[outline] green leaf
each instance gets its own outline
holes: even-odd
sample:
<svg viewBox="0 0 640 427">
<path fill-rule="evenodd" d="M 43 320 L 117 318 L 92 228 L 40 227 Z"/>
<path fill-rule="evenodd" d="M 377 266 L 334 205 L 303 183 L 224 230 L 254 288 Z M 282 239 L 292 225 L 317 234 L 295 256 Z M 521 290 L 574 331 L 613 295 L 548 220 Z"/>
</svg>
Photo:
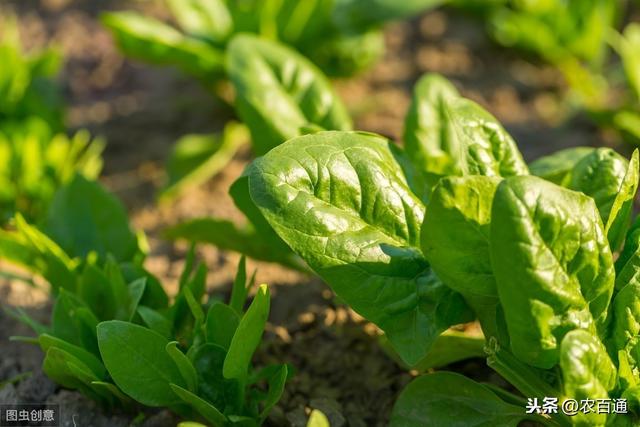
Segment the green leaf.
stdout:
<svg viewBox="0 0 640 427">
<path fill-rule="evenodd" d="M 226 350 L 228 350 L 233 337 L 241 320 L 239 314 L 229 306 L 218 302 L 210 306 L 206 319 L 206 338 L 208 342 L 218 345 Z"/>
<path fill-rule="evenodd" d="M 599 148 L 583 158 L 576 165 L 572 173 L 569 188 L 574 190 L 581 191 L 595 200 L 607 233 L 609 233 L 611 246 L 614 250 L 619 246 L 629 219 L 633 200 L 638 184 L 638 155 L 634 154 L 631 164 L 624 158 L 611 149 L 605 148 Z"/>
<path fill-rule="evenodd" d="M 119 300 L 117 303 L 110 280 L 106 276 L 99 268 L 92 264 L 87 263 L 83 271 L 78 284 L 78 295 L 96 315 L 99 320 L 107 320 L 114 319 L 118 306 Z"/>
<path fill-rule="evenodd" d="M 249 175 L 251 197 L 280 237 L 322 277 L 344 301 L 360 314 L 383 329 L 402 358 L 411 365 L 424 357 L 434 339 L 450 326 L 467 320 L 467 308 L 461 297 L 442 284 L 431 272 L 420 250 L 420 228 L 424 213 L 422 202 L 411 192 L 401 169 L 395 160 L 388 141 L 378 136 L 353 132 L 323 132 L 296 138 L 278 147 L 255 161 Z"/>
<path fill-rule="evenodd" d="M 57 347 L 50 347 L 47 352 L 43 364 L 43 370 L 47 376 L 57 383 L 64 387 L 78 390 L 96 401 L 101 402 L 101 396 L 92 389 L 90 377 L 92 372 L 83 362 L 73 355 Z M 82 371 L 83 375 L 78 375 L 78 371 Z M 76 369 L 71 368 L 75 365 Z"/>
<path fill-rule="evenodd" d="M 76 275 L 74 271 L 77 263 L 70 258 L 61 247 L 34 226 L 29 225 L 21 215 L 17 214 L 15 218 L 16 232 L 0 230 L 0 258 L 17 264 L 35 273 L 40 275 L 50 283 L 54 295 L 61 289 L 65 289 L 76 292 Z"/>
<path fill-rule="evenodd" d="M 564 395 L 579 401 L 586 399 L 609 399 L 608 391 L 614 388 L 617 376 L 616 369 L 609 357 L 602 343 L 589 332 L 582 330 L 574 330 L 565 335 L 560 346 L 560 366 L 563 378 Z M 588 413 L 578 412 L 572 420 L 573 425 L 605 425 L 608 418 L 607 413 Z"/>
<path fill-rule="evenodd" d="M 148 406 L 167 406 L 177 403 L 176 397 L 169 385 L 171 383 L 186 385 L 172 358 L 164 351 L 169 341 L 157 333 L 141 326 L 121 321 L 114 320 L 100 323 L 97 328 L 99 346 L 101 355 L 106 367 L 114 381 L 123 392 L 139 402 Z"/>
<path fill-rule="evenodd" d="M 168 183 L 160 194 L 160 201 L 167 201 L 172 199 L 188 188 L 200 185 L 220 172 L 229 162 L 240 147 L 249 140 L 248 130 L 243 125 L 233 122 L 226 124 L 222 135 L 217 134 L 201 135 L 188 135 L 181 137 L 174 147 L 167 164 Z"/>
<path fill-rule="evenodd" d="M 52 320 L 52 335 L 63 340 L 82 347 L 99 355 L 95 330 L 98 320 L 91 310 L 76 296 L 62 289 L 53 307 Z"/>
<path fill-rule="evenodd" d="M 60 349 L 72 355 L 82 362 L 99 378 L 106 378 L 107 371 L 101 361 L 94 355 L 83 348 L 48 334 L 41 334 L 38 338 L 38 342 L 44 353 L 47 353 L 50 348 L 55 347 Z"/>
<path fill-rule="evenodd" d="M 405 138 L 407 150 L 417 169 L 424 173 L 429 186 L 435 185 L 440 177 L 451 175 L 461 176 L 470 175 L 501 176 L 505 177 L 528 174 L 528 169 L 514 141 L 494 117 L 477 104 L 467 99 L 459 97 L 454 87 L 439 75 L 427 75 L 421 79 L 416 88 L 405 125 Z"/>
<path fill-rule="evenodd" d="M 500 178 L 479 176 L 442 178 L 433 192 L 429 202 L 422 227 L 421 244 L 423 253 L 435 272 L 445 284 L 463 295 L 477 295 L 485 297 L 497 297 L 497 290 L 491 262 L 489 249 L 490 239 L 491 211 L 494 194 L 500 182 Z"/>
<path fill-rule="evenodd" d="M 268 390 L 264 405 L 260 415 L 261 422 L 264 422 L 268 416 L 272 408 L 275 406 L 282 396 L 288 376 L 288 369 L 286 365 L 281 365 L 278 369 L 268 380 Z"/>
<path fill-rule="evenodd" d="M 540 368 L 550 368 L 558 362 L 560 342 L 566 333 L 574 329 L 604 330 L 607 310 L 613 290 L 614 273 L 612 255 L 594 201 L 583 194 L 565 189 L 536 177 L 513 177 L 505 180 L 499 185 L 493 201 L 490 241 L 491 258 L 499 295 L 505 315 L 513 353 L 524 362 Z"/>
<path fill-rule="evenodd" d="M 138 279 L 128 285 L 129 297 L 127 306 L 126 308 L 127 312 L 123 320 L 132 321 L 137 311 L 138 306 L 143 296 L 144 292 L 146 288 L 146 278 L 142 278 Z"/>
<path fill-rule="evenodd" d="M 571 181 L 574 168 L 584 157 L 593 153 L 596 149 L 592 147 L 575 147 L 557 151 L 550 155 L 542 157 L 529 164 L 529 169 L 532 174 L 567 188 Z"/>
<path fill-rule="evenodd" d="M 225 41 L 231 33 L 233 29 L 233 22 L 230 13 L 223 0 L 168 0 L 168 4 L 179 25 L 185 32 L 216 43 L 221 43 Z"/>
<path fill-rule="evenodd" d="M 117 198 L 110 194 L 96 182 L 91 182 L 80 176 L 76 176 L 69 184 L 59 190 L 53 200 L 44 225 L 45 232 L 71 256 L 85 257 L 94 250 L 103 260 L 108 253 L 112 255 L 119 261 L 131 260 L 138 250 L 137 239 L 130 229 L 127 214 L 123 206 Z"/>
<path fill-rule="evenodd" d="M 225 379 L 223 375 L 223 368 L 227 351 L 216 344 L 206 343 L 190 349 L 189 355 L 198 374 L 199 391 L 197 395 L 201 396 L 216 407 L 226 409 L 233 401 L 233 393 L 238 387 L 237 381 Z"/>
<path fill-rule="evenodd" d="M 145 289 L 139 304 L 141 304 L 157 310 L 167 308 L 168 306 L 168 297 L 164 289 L 157 278 L 143 268 L 141 266 L 131 262 L 127 262 L 119 265 L 126 283 L 131 283 L 140 278 L 145 278 Z"/>
<path fill-rule="evenodd" d="M 248 293 L 246 266 L 246 257 L 243 255 L 240 260 L 235 278 L 233 284 L 230 300 L 229 307 L 233 309 L 237 313 L 242 314 Z"/>
<path fill-rule="evenodd" d="M 133 12 L 114 12 L 101 15 L 101 21 L 111 32 L 118 45 L 127 55 L 150 63 L 164 65 L 175 65 L 185 72 L 206 81 L 218 78 L 224 73 L 224 55 L 222 51 L 210 44 L 196 38 L 186 36 L 172 27 L 158 21 Z"/>
<path fill-rule="evenodd" d="M 301 134 L 300 129 L 310 123 L 330 130 L 335 129 L 346 130 L 351 128 L 351 121 L 344 106 L 332 89 L 330 84 L 322 72 L 302 56 L 286 47 L 277 43 L 246 34 L 241 34 L 232 39 L 227 49 L 227 71 L 237 93 L 236 106 L 241 117 L 251 130 L 255 153 L 259 155 L 289 139 Z"/>
<path fill-rule="evenodd" d="M 451 83 L 443 77 L 437 74 L 425 74 L 415 85 L 411 104 L 406 116 L 404 133 L 405 149 L 417 169 L 424 173 L 430 188 L 436 185 L 439 177 L 457 174 L 458 169 L 449 151 L 449 140 L 446 136 L 449 131 L 450 124 L 447 100 L 459 97 L 459 93 Z"/>
<path fill-rule="evenodd" d="M 241 383 L 245 383 L 248 373 L 249 365 L 252 357 L 260 342 L 268 318 L 270 303 L 269 288 L 265 285 L 261 285 L 253 301 L 240 321 L 229 346 L 228 352 L 224 362 L 223 371 L 224 377 L 228 379 L 236 379 Z"/>
<path fill-rule="evenodd" d="M 192 242 L 213 244 L 221 249 L 236 251 L 254 259 L 280 263 L 293 268 L 300 269 L 299 265 L 289 251 L 281 251 L 271 246 L 271 242 L 266 240 L 251 227 L 240 228 L 231 221 L 213 218 L 199 218 L 176 225 L 165 230 L 164 236 L 170 240 L 185 239 Z"/>
<path fill-rule="evenodd" d="M 205 400 L 193 393 L 176 384 L 170 384 L 172 390 L 182 401 L 192 407 L 203 417 L 215 427 L 222 427 L 227 425 L 227 417 L 214 406 Z"/>
<path fill-rule="evenodd" d="M 619 351 L 623 351 L 636 379 L 640 374 L 640 281 L 635 277 L 618 292 L 614 299 L 612 304 L 611 325 L 611 338 L 613 346 L 613 353 L 617 355 Z"/>
<path fill-rule="evenodd" d="M 141 305 L 137 307 L 137 312 L 140 316 L 145 324 L 149 329 L 153 330 L 166 338 L 170 337 L 171 335 L 172 326 L 170 321 L 167 318 L 157 311 L 145 306 Z"/>
<path fill-rule="evenodd" d="M 638 187 L 639 175 L 639 154 L 636 148 L 631 158 L 628 169 L 620 186 L 618 193 L 613 202 L 609 216 L 605 225 L 605 230 L 607 234 L 610 245 L 614 250 L 620 247 L 624 238 L 625 232 L 628 226 L 633 207 L 633 203 L 635 198 Z"/>
<path fill-rule="evenodd" d="M 183 352 L 178 349 L 178 341 L 172 341 L 165 346 L 166 351 L 173 360 L 181 374 L 184 381 L 187 385 L 188 390 L 192 392 L 197 392 L 198 384 L 197 372 L 189 359 Z"/>
<path fill-rule="evenodd" d="M 449 329 L 437 337 L 429 351 L 425 357 L 415 364 L 411 366 L 404 364 L 386 340 L 381 337 L 381 344 L 385 351 L 405 369 L 424 373 L 433 368 L 441 368 L 460 361 L 473 358 L 482 358 L 486 357 L 485 346 L 485 340 L 481 333 L 477 334 L 457 331 L 453 329 Z"/>
<path fill-rule="evenodd" d="M 521 421 L 528 419 L 540 421 L 540 417 L 525 414 L 525 408 L 506 403 L 488 388 L 459 374 L 448 372 L 437 372 L 416 378 L 403 390 L 395 404 L 391 416 L 390 427 L 408 427 L 429 426 L 440 427 L 456 425 L 474 427 L 517 427 Z"/>
</svg>

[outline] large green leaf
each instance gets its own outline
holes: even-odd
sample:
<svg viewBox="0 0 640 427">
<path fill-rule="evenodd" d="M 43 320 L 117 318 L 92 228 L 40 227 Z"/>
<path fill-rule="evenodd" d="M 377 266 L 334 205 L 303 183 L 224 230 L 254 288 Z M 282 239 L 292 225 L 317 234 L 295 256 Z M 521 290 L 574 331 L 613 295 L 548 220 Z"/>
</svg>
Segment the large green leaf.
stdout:
<svg viewBox="0 0 640 427">
<path fill-rule="evenodd" d="M 236 103 L 239 114 L 251 131 L 255 152 L 260 155 L 291 138 L 300 135 L 303 127 L 311 124 L 330 130 L 346 130 L 351 128 L 351 121 L 344 106 L 321 71 L 299 54 L 282 45 L 247 34 L 242 34 L 233 38 L 228 47 L 227 62 L 227 71 L 236 91 Z"/>
<path fill-rule="evenodd" d="M 634 153 L 631 163 L 611 149 L 607 148 L 599 148 L 584 157 L 574 166 L 568 188 L 582 192 L 594 199 L 605 226 L 605 231 L 609 233 L 609 238 L 612 248 L 616 249 L 624 236 L 624 231 L 628 223 L 632 205 L 638 185 L 638 154 Z"/>
<path fill-rule="evenodd" d="M 550 368 L 558 362 L 560 342 L 566 333 L 574 329 L 585 329 L 603 331 L 609 303 L 613 290 L 614 273 L 612 257 L 601 220 L 593 200 L 583 194 L 562 188 L 536 177 L 509 177 L 499 185 L 493 202 L 490 239 L 491 258 L 500 300 L 504 310 L 513 353 L 524 362 L 540 368 Z"/>
<path fill-rule="evenodd" d="M 115 12 L 102 15 L 102 22 L 110 30 L 121 49 L 128 55 L 151 63 L 165 65 L 176 65 L 186 72 L 199 78 L 210 81 L 221 76 L 224 72 L 224 54 L 220 49 L 198 38 L 186 36 L 174 28 L 157 20 L 132 12 Z"/>
<path fill-rule="evenodd" d="M 141 403 L 150 406 L 164 406 L 176 404 L 179 400 L 170 387 L 171 383 L 186 387 L 181 374 L 173 360 L 165 350 L 169 341 L 158 333 L 135 324 L 114 320 L 100 323 L 97 328 L 98 340 L 103 361 L 110 375 L 118 386 L 126 394 Z"/>
<path fill-rule="evenodd" d="M 592 153 L 597 149 L 590 147 L 575 147 L 557 151 L 547 156 L 544 156 L 530 163 L 529 167 L 531 174 L 535 175 L 562 186 L 567 187 L 571 181 L 572 173 L 575 167 L 584 157 Z"/>
<path fill-rule="evenodd" d="M 410 190 L 400 167 L 395 160 L 388 141 L 375 135 L 352 132 L 323 132 L 290 140 L 254 162 L 249 177 L 251 196 L 266 218 L 283 240 L 332 286 L 338 295 L 358 312 L 382 328 L 402 358 L 411 365 L 424 357 L 433 340 L 448 327 L 463 320 L 466 309 L 461 297 L 443 285 L 430 270 L 420 251 L 420 228 L 424 213 L 424 205 Z"/>
<path fill-rule="evenodd" d="M 434 270 L 445 284 L 464 295 L 478 295 L 486 297 L 497 297 L 497 290 L 491 264 L 489 247 L 492 203 L 495 192 L 500 182 L 500 178 L 479 176 L 443 178 L 435 188 L 429 203 L 422 228 L 421 249 Z"/>
<path fill-rule="evenodd" d="M 617 376 L 616 369 L 609 357 L 603 344 L 589 332 L 582 330 L 575 330 L 570 332 L 563 338 L 560 349 L 560 366 L 563 378 L 564 395 L 579 401 L 587 399 L 609 399 L 608 391 L 614 388 Z M 608 418 L 606 413 L 585 412 L 578 412 L 572 420 L 573 425 L 583 426 L 604 426 Z"/>
<path fill-rule="evenodd" d="M 416 378 L 403 390 L 394 406 L 390 422 L 390 427 L 420 427 L 424 426 L 441 427 L 457 426 L 474 427 L 517 427 L 521 421 L 528 419 L 540 422 L 542 418 L 525 414 L 525 408 L 505 402 L 487 387 L 459 374 L 451 372 L 437 372 Z"/>
<path fill-rule="evenodd" d="M 103 260 L 109 253 L 119 261 L 127 261 L 132 260 L 138 250 L 137 237 L 130 229 L 127 213 L 118 199 L 109 193 L 98 183 L 87 180 L 78 174 L 70 183 L 58 191 L 50 207 L 44 226 L 45 232 L 64 249 L 67 254 L 74 256 L 84 257 L 91 252 L 96 252 Z"/>
<path fill-rule="evenodd" d="M 626 360 L 636 379 L 640 376 L 640 281 L 636 278 L 632 278 L 634 279 L 621 289 L 615 297 L 612 304 L 611 329 L 611 343 L 613 347 L 612 352 L 616 354 L 621 351 L 626 353 Z"/>
<path fill-rule="evenodd" d="M 427 75 L 421 79 L 416 87 L 405 125 L 405 139 L 408 150 L 416 167 L 424 172 L 429 186 L 435 185 L 440 177 L 450 175 L 479 175 L 504 177 L 528 174 L 528 169 L 514 141 L 494 117 L 477 104 L 467 99 L 459 97 L 454 87 L 443 78 L 437 75 Z"/>
</svg>

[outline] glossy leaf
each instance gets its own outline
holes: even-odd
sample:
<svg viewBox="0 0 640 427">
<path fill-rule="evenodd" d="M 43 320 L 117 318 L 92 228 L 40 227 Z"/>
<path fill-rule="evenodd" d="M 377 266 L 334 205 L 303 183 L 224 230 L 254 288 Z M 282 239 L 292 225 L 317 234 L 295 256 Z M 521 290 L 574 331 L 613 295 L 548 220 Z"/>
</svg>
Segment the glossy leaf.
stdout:
<svg viewBox="0 0 640 427">
<path fill-rule="evenodd" d="M 626 352 L 626 358 L 636 378 L 640 375 L 640 281 L 636 278 L 632 278 L 634 279 L 621 289 L 614 298 L 612 306 L 611 335 L 614 353 L 616 354 L 620 351 Z"/>
<path fill-rule="evenodd" d="M 169 384 L 172 383 L 184 386 L 184 381 L 172 358 L 166 353 L 165 349 L 169 341 L 156 332 L 134 324 L 115 320 L 100 323 L 97 329 L 99 346 L 103 361 L 114 381 L 123 392 L 139 402 L 149 406 L 165 406 L 177 403 L 177 399 Z"/>
<path fill-rule="evenodd" d="M 604 148 L 599 148 L 581 159 L 576 165 L 572 173 L 571 180 L 568 187 L 574 190 L 581 191 L 594 199 L 598 208 L 612 247 L 616 248 L 620 245 L 631 211 L 632 204 L 638 185 L 638 155 L 634 154 L 631 164 L 625 159 L 610 149 Z"/>
<path fill-rule="evenodd" d="M 252 357 L 260 342 L 268 318 L 270 303 L 270 295 L 267 285 L 261 285 L 253 301 L 240 321 L 234 335 L 230 342 L 228 352 L 224 362 L 223 371 L 224 377 L 228 379 L 236 379 L 242 383 L 247 379 L 249 365 Z"/>
<path fill-rule="evenodd" d="M 540 368 L 550 368 L 558 362 L 560 342 L 566 333 L 574 329 L 603 330 L 613 287 L 614 276 L 612 255 L 593 199 L 535 177 L 515 177 L 504 180 L 499 186 L 493 201 L 491 229 L 491 258 L 500 300 L 504 310 L 513 353 L 524 362 Z"/>
<path fill-rule="evenodd" d="M 438 372 L 417 377 L 403 390 L 395 404 L 391 416 L 390 427 L 410 427 L 427 426 L 442 427 L 455 425 L 479 427 L 517 427 L 521 421 L 528 419 L 541 421 L 534 416 L 525 414 L 524 408 L 507 403 L 502 400 L 488 388 L 461 375 L 451 372 Z"/>
<path fill-rule="evenodd" d="M 418 170 L 422 171 L 426 176 L 429 187 L 435 186 L 440 177 L 450 175 L 457 175 L 459 171 L 458 166 L 451 155 L 450 150 L 456 148 L 448 146 L 451 139 L 446 136 L 451 132 L 448 105 L 449 100 L 460 96 L 457 90 L 448 80 L 437 74 L 426 74 L 415 85 L 411 104 L 405 119 L 404 139 L 406 152 Z"/>
<path fill-rule="evenodd" d="M 608 391 L 614 388 L 617 376 L 616 369 L 601 342 L 589 332 L 582 330 L 575 330 L 570 332 L 563 338 L 560 349 L 560 366 L 563 377 L 564 394 L 580 402 L 585 399 L 609 399 Z M 578 412 L 572 419 L 573 425 L 605 425 L 608 417 L 606 413 L 586 413 Z"/>
<path fill-rule="evenodd" d="M 589 147 L 575 147 L 557 151 L 549 155 L 540 158 L 529 164 L 530 173 L 562 186 L 567 187 L 571 181 L 572 173 L 576 165 L 585 157 L 595 151 L 595 148 Z"/>
<path fill-rule="evenodd" d="M 464 321 L 467 309 L 460 296 L 453 293 L 432 274 L 419 248 L 420 230 L 425 207 L 411 191 L 385 139 L 374 135 L 351 132 L 322 132 L 292 139 L 255 161 L 249 176 L 250 191 L 253 200 L 282 239 L 332 286 L 335 292 L 356 311 L 383 329 L 402 358 L 411 365 L 422 358 L 435 338 L 451 325 Z"/>
<path fill-rule="evenodd" d="M 486 297 L 497 297 L 497 291 L 491 263 L 489 247 L 492 203 L 495 192 L 500 182 L 499 177 L 469 176 L 466 177 L 443 178 L 435 188 L 430 199 L 422 228 L 421 243 L 423 253 L 438 276 L 450 287 L 464 295 L 478 295 Z"/>
<path fill-rule="evenodd" d="M 236 91 L 236 105 L 241 118 L 250 128 L 255 152 L 259 155 L 293 137 L 300 135 L 302 127 L 311 124 L 327 129 L 347 130 L 351 128 L 351 121 L 342 103 L 323 74 L 305 58 L 286 47 L 248 34 L 242 34 L 233 38 L 228 46 L 227 71 Z"/>
</svg>

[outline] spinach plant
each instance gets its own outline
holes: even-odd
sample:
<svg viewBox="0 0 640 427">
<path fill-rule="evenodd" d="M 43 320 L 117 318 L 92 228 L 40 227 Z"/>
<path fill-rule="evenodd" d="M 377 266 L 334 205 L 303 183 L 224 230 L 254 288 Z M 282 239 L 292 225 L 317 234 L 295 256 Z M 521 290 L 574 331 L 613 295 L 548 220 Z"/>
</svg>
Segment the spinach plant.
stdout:
<svg viewBox="0 0 640 427">
<path fill-rule="evenodd" d="M 45 353 L 43 371 L 63 387 L 77 390 L 108 408 L 117 408 L 131 411 L 143 405 L 150 407 L 167 407 L 183 417 L 199 417 L 212 426 L 260 426 L 282 394 L 289 372 L 287 365 L 269 366 L 258 370 L 251 367 L 251 359 L 260 342 L 269 312 L 270 297 L 267 285 L 261 285 L 248 308 L 244 309 L 254 278 L 248 280 L 243 258 L 234 283 L 229 304 L 210 297 L 206 304 L 200 304 L 205 292 L 206 268 L 201 264 L 195 266 L 193 249 L 188 256 L 179 291 L 171 304 L 156 278 L 141 269 L 134 269 L 109 257 L 103 267 L 86 257 L 74 275 L 75 282 L 60 290 L 55 302 L 50 326 L 40 325 L 20 310 L 13 312 L 35 330 L 37 338 L 16 337 L 39 345 Z"/>
<path fill-rule="evenodd" d="M 39 224 L 31 224 L 19 212 L 9 223 L 7 229 L 0 229 L 0 258 L 18 265 L 37 275 L 41 276 L 49 283 L 54 294 L 61 289 L 73 289 L 83 259 L 90 258 L 102 266 L 109 256 L 117 261 L 139 267 L 144 259 L 145 253 L 144 235 L 136 235 L 130 228 L 126 212 L 119 200 L 109 193 L 97 181 L 90 181 L 80 175 L 75 175 L 72 180 L 56 192 L 44 217 Z"/>
<path fill-rule="evenodd" d="M 414 0 L 400 3 L 387 0 L 312 0 L 303 2 L 292 0 L 277 1 L 191 0 L 187 1 L 167 0 L 166 4 L 179 28 L 131 11 L 108 13 L 103 16 L 103 21 L 126 54 L 151 63 L 177 66 L 187 73 L 210 84 L 224 75 L 224 55 L 230 39 L 236 33 L 251 33 L 289 45 L 303 53 L 331 74 L 349 75 L 368 67 L 381 56 L 384 46 L 380 27 L 387 21 L 404 18 L 438 5 L 442 1 L 434 0 Z"/>
<path fill-rule="evenodd" d="M 263 154 L 287 139 L 320 129 L 352 129 L 351 120 L 343 104 L 322 72 L 302 56 L 282 45 L 247 34 L 235 36 L 227 48 L 227 70 L 237 94 L 236 107 L 251 136 L 255 154 Z M 249 198 L 247 176 L 243 175 L 231 187 L 230 194 L 239 210 L 248 218 L 248 225 L 240 229 L 228 220 L 213 218 L 200 218 L 177 225 L 166 231 L 169 238 L 183 238 L 193 241 L 211 243 L 223 248 L 239 251 L 253 258 L 281 263 L 287 266 L 300 269 L 302 265 L 299 260 L 273 231 Z M 184 161 L 185 165 L 195 165 L 195 149 L 193 162 Z M 201 170 L 197 167 L 191 173 L 199 175 Z M 230 132 L 241 132 L 246 130 L 235 129 Z M 236 128 L 238 124 L 229 124 Z"/>
<path fill-rule="evenodd" d="M 64 109 L 59 88 L 54 79 L 60 64 L 60 55 L 53 49 L 49 48 L 39 51 L 25 51 L 20 42 L 15 17 L 8 16 L 0 19 L 0 116 L 0 225 L 4 225 L 17 211 L 31 221 L 40 221 L 45 215 L 54 193 L 60 187 L 69 182 L 76 173 L 91 179 L 96 179 L 102 166 L 100 155 L 104 144 L 98 140 L 92 142 L 88 134 L 82 130 L 72 137 L 65 136 L 63 123 Z"/>
<path fill-rule="evenodd" d="M 460 96 L 450 82 L 431 74 L 418 83 L 405 125 L 405 151 L 381 136 L 360 132 L 328 131 L 293 138 L 255 161 L 247 172 L 251 198 L 280 237 L 356 311 L 379 326 L 406 365 L 415 365 L 430 354 L 437 337 L 450 326 L 477 318 L 485 334 L 488 364 L 528 398 L 556 397 L 561 405 L 566 399 L 628 399 L 629 414 L 582 413 L 570 418 L 557 414 L 526 414 L 522 399 L 502 389 L 477 383 L 458 374 L 434 373 L 415 379 L 400 396 L 392 416 L 392 426 L 445 425 L 515 425 L 527 418 L 548 425 L 634 425 L 638 422 L 636 385 L 640 379 L 635 344 L 638 332 L 634 306 L 640 295 L 635 279 L 638 238 L 637 225 L 627 232 L 639 175 L 638 152 L 628 161 L 610 149 L 581 148 L 557 153 L 526 166 L 511 136 L 492 116 L 476 104 Z M 613 255 L 626 239 L 624 249 L 615 264 Z"/>
<path fill-rule="evenodd" d="M 176 66 L 214 90 L 227 78 L 232 81 L 237 94 L 235 101 L 239 115 L 252 130 L 254 153 L 262 154 L 284 139 L 268 140 L 282 132 L 290 132 L 306 124 L 333 125 L 336 120 L 346 121 L 343 113 L 337 109 L 327 112 L 336 114 L 322 118 L 317 115 L 325 113 L 323 109 L 334 102 L 328 100 L 330 88 L 311 61 L 330 74 L 352 74 L 371 65 L 382 54 L 384 47 L 381 27 L 384 22 L 409 16 L 439 4 L 441 0 L 413 0 L 405 3 L 386 0 L 332 0 L 282 1 L 166 0 L 179 29 L 155 19 L 130 11 L 104 14 L 103 20 L 124 52 L 128 55 L 151 63 Z M 247 138 L 243 129 L 232 122 L 220 134 L 188 135 L 179 140 L 169 159 L 167 184 L 161 194 L 161 200 L 171 199 L 188 186 L 198 185 L 220 171 Z M 282 116 L 282 121 L 271 121 L 259 136 L 253 129 L 271 115 Z M 225 90 L 217 90 L 226 101 L 231 101 Z M 268 105 L 269 99 L 276 107 Z M 266 109 L 250 110 L 257 107 Z"/>
</svg>

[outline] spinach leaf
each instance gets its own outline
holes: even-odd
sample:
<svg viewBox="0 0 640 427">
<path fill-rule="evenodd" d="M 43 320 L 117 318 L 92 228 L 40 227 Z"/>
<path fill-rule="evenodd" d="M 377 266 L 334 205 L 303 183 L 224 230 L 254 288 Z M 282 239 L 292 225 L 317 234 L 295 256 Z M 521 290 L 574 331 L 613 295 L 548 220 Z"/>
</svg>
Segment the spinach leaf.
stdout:
<svg viewBox="0 0 640 427">
<path fill-rule="evenodd" d="M 428 425 L 435 427 L 457 425 L 480 427 L 500 426 L 505 427 L 516 427 L 523 421 L 529 419 L 547 424 L 542 417 L 525 414 L 525 408 L 505 402 L 490 389 L 463 376 L 452 372 L 437 372 L 416 378 L 403 390 L 394 406 L 390 422 L 390 427 L 415 427 Z"/>
<path fill-rule="evenodd" d="M 540 368 L 550 368 L 558 362 L 560 343 L 565 334 L 574 329 L 585 329 L 602 332 L 605 326 L 608 305 L 613 291 L 614 276 L 612 255 L 593 199 L 582 194 L 565 189 L 536 177 L 513 177 L 505 180 L 499 185 L 493 201 L 490 240 L 491 258 L 500 300 L 504 310 L 513 353 L 524 362 Z"/>
<path fill-rule="evenodd" d="M 417 169 L 425 174 L 429 187 L 435 186 L 439 177 L 459 174 L 459 166 L 451 154 L 458 148 L 455 144 L 456 140 L 448 136 L 452 132 L 448 109 L 448 101 L 459 96 L 458 92 L 449 81 L 437 74 L 427 74 L 421 78 L 415 86 L 411 104 L 405 119 L 404 139 L 406 152 L 413 162 Z"/>
<path fill-rule="evenodd" d="M 590 333 L 584 330 L 573 330 L 565 335 L 560 346 L 560 367 L 562 371 L 564 392 L 566 396 L 570 396 L 579 401 L 586 399 L 609 399 L 608 391 L 614 388 L 617 376 L 616 369 L 609 357 L 602 343 Z M 607 418 L 607 413 L 585 412 L 578 412 L 572 420 L 573 425 L 605 425 Z"/>
<path fill-rule="evenodd" d="M 453 293 L 434 276 L 419 249 L 420 229 L 424 213 L 424 205 L 410 190 L 400 167 L 395 161 L 387 141 L 374 135 L 351 132 L 322 132 L 289 140 L 255 161 L 249 175 L 249 185 L 252 199 L 281 238 L 317 272 L 356 311 L 382 328 L 402 358 L 411 365 L 424 357 L 433 340 L 451 325 L 465 321 L 467 309 L 460 296 Z"/>
<path fill-rule="evenodd" d="M 112 255 L 119 261 L 131 261 L 139 250 L 136 236 L 130 229 L 127 214 L 121 203 L 98 184 L 77 175 L 70 183 L 58 191 L 51 204 L 44 226 L 46 233 L 64 249 L 66 253 L 72 256 L 86 257 L 90 252 L 96 252 L 103 260 L 108 253 Z"/>
<path fill-rule="evenodd" d="M 495 177 L 475 176 L 442 178 L 435 188 L 429 202 L 422 227 L 421 243 L 423 252 L 432 267 L 445 284 L 464 295 L 477 295 L 485 297 L 497 297 L 497 290 L 490 258 L 489 247 L 492 201 L 500 179 Z"/>
<path fill-rule="evenodd" d="M 576 165 L 585 157 L 593 153 L 596 148 L 588 147 L 575 147 L 557 151 L 547 156 L 542 157 L 534 161 L 528 165 L 531 173 L 532 174 L 567 188 L 572 178 L 572 173 Z"/>
<path fill-rule="evenodd" d="M 174 361 L 165 350 L 169 342 L 166 338 L 155 332 L 138 325 L 116 320 L 99 323 L 97 329 L 98 341 L 101 355 L 105 365 L 114 381 L 123 392 L 139 402 L 149 406 L 167 406 L 178 403 L 178 399 L 170 386 L 171 383 L 185 387 L 185 382 Z"/>
<path fill-rule="evenodd" d="M 227 63 L 227 71 L 236 91 L 236 106 L 241 117 L 250 129 L 256 154 L 263 154 L 272 148 L 291 138 L 301 134 L 301 128 L 310 124 L 331 130 L 336 129 L 346 130 L 351 128 L 351 121 L 344 106 L 332 89 L 328 81 L 318 69 L 306 59 L 288 48 L 248 34 L 242 34 L 233 38 L 228 46 Z"/>
<path fill-rule="evenodd" d="M 504 177 L 528 174 L 528 169 L 512 138 L 491 114 L 475 103 L 459 96 L 455 88 L 447 81 L 436 75 L 427 75 L 421 79 L 416 87 L 405 125 L 405 140 L 408 152 L 411 156 L 417 169 L 423 171 L 429 186 L 435 185 L 440 177 L 450 175 L 479 175 Z"/>
<path fill-rule="evenodd" d="M 638 186 L 638 154 L 634 153 L 631 164 L 623 157 L 608 148 L 600 148 L 585 156 L 577 163 L 572 172 L 569 188 L 585 193 L 595 200 L 603 222 L 606 226 L 605 230 L 609 235 L 609 239 L 612 248 L 616 248 L 620 245 L 623 234 L 628 222 L 633 200 Z"/>
<path fill-rule="evenodd" d="M 625 358 L 633 372 L 633 376 L 637 378 L 640 374 L 640 282 L 635 278 L 621 289 L 615 297 L 612 304 L 611 325 L 611 338 L 613 346 L 613 353 L 618 355 L 620 351 L 626 353 Z"/>
<path fill-rule="evenodd" d="M 222 50 L 198 38 L 186 36 L 174 28 L 160 21 L 131 12 L 105 13 L 101 18 L 103 24 L 110 29 L 119 47 L 129 56 L 155 64 L 166 65 L 176 65 L 185 72 L 205 81 L 224 74 L 224 55 Z"/>
<path fill-rule="evenodd" d="M 223 371 L 224 377 L 228 379 L 236 379 L 242 383 L 246 382 L 249 367 L 251 359 L 260 342 L 267 320 L 270 304 L 270 295 L 267 285 L 261 285 L 254 299 L 249 308 L 240 321 L 230 342 L 228 352 L 224 362 Z"/>
</svg>

